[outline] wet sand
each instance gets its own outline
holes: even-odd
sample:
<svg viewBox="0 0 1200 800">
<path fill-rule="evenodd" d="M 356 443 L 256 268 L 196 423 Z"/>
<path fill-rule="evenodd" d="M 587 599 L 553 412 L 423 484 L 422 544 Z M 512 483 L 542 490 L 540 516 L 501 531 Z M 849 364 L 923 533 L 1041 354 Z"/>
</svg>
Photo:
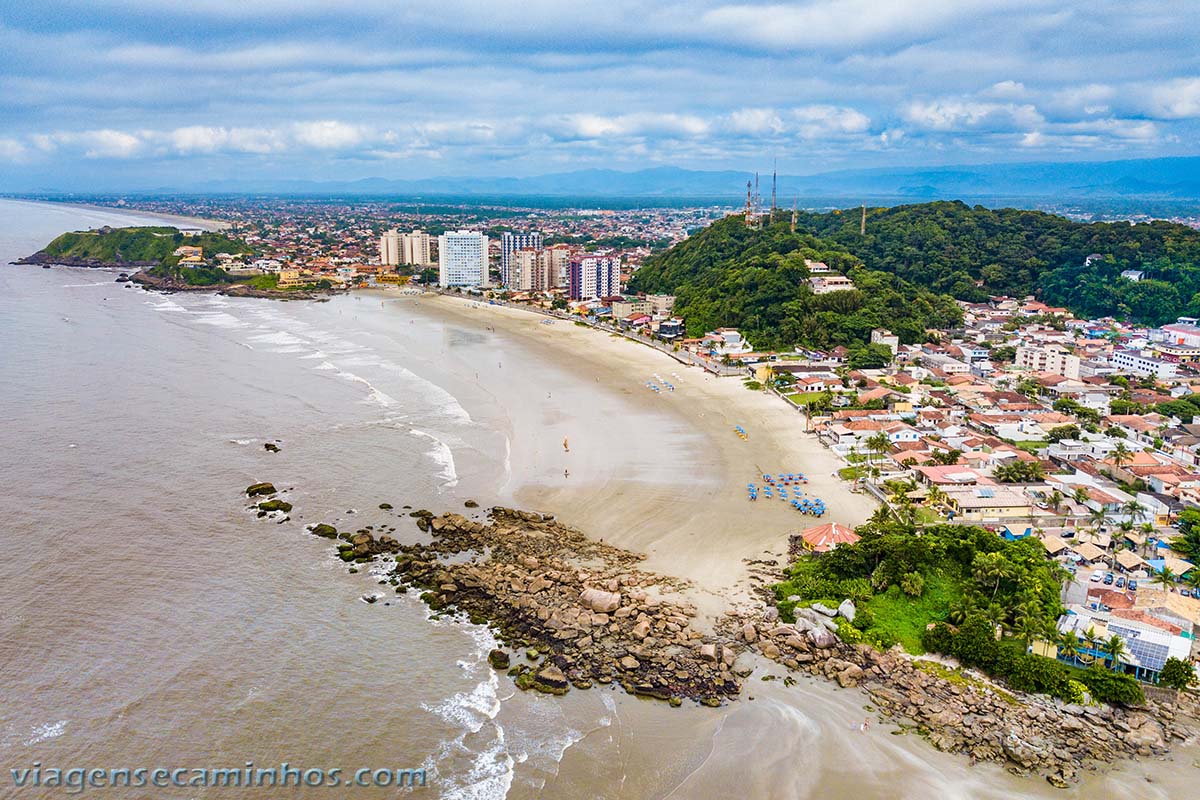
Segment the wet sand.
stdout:
<svg viewBox="0 0 1200 800">
<path fill-rule="evenodd" d="M 646 568 L 692 580 L 699 588 L 730 597 L 743 597 L 747 570 L 744 560 L 780 557 L 786 553 L 788 535 L 811 525 L 833 521 L 854 526 L 866 520 L 877 506 L 869 496 L 854 493 L 832 473 L 843 464 L 804 430 L 804 417 L 774 395 L 748 390 L 740 378 L 717 378 L 696 367 L 686 367 L 665 354 L 626 339 L 558 319 L 548 326 L 540 314 L 443 296 L 421 300 L 445 316 L 473 319 L 519 338 L 546 358 L 607 390 L 620 392 L 642 409 L 668 413 L 703 439 L 698 462 L 668 464 L 672 480 L 667 484 L 649 484 L 609 473 L 586 477 L 583 465 L 594 455 L 574 444 L 569 454 L 555 454 L 580 474 L 580 480 L 527 485 L 516 493 L 519 503 L 554 513 L 591 535 L 647 555 Z M 748 501 L 746 483 L 761 483 L 763 473 L 802 472 L 808 477 L 807 494 L 823 499 L 829 510 L 821 519 L 803 515 L 779 498 Z M 656 393 L 645 386 L 657 373 L 677 389 Z M 733 430 L 740 424 L 749 436 L 744 441 Z M 598 425 L 621 425 L 621 420 L 597 420 Z M 575 424 L 587 425 L 581 414 Z"/>
</svg>

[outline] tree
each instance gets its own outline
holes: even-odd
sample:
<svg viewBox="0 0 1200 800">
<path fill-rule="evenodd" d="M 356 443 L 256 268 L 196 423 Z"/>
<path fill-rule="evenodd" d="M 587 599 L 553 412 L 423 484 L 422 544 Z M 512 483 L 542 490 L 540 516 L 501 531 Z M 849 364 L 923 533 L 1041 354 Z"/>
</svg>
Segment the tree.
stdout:
<svg viewBox="0 0 1200 800">
<path fill-rule="evenodd" d="M 1045 476 L 1041 462 L 1031 461 L 1014 460 L 996 467 L 993 471 L 993 476 L 1002 483 L 1031 483 L 1043 480 Z"/>
<path fill-rule="evenodd" d="M 885 367 L 891 362 L 893 355 L 890 347 L 880 344 L 869 343 L 852 348 L 847 358 L 847 366 L 851 369 L 876 369 Z"/>
<path fill-rule="evenodd" d="M 952 465 L 957 464 L 962 455 L 962 451 L 956 449 L 946 450 L 934 449 L 931 454 L 930 460 L 933 464 L 944 465 Z"/>
<path fill-rule="evenodd" d="M 1183 691 L 1198 683 L 1195 671 L 1190 662 L 1170 656 L 1166 661 L 1159 675 L 1159 684 Z"/>
<path fill-rule="evenodd" d="M 429 267 L 422 270 L 420 274 L 420 281 L 424 284 L 429 285 L 436 284 L 439 279 L 439 269 L 435 267 Z"/>
<path fill-rule="evenodd" d="M 1089 660 L 1094 660 L 1095 655 L 1099 650 L 1100 637 L 1093 626 L 1089 626 L 1084 632 L 1082 640 L 1086 643 L 1087 649 L 1092 652 L 1089 655 Z"/>
<path fill-rule="evenodd" d="M 1195 558 L 1200 557 L 1200 509 L 1184 509 L 1178 514 L 1179 534 L 1170 541 L 1171 548 L 1188 557 Z"/>
<path fill-rule="evenodd" d="M 1089 497 L 1087 489 L 1081 486 L 1076 486 L 1072 493 L 1072 499 L 1078 504 L 1083 505 L 1088 501 Z"/>
<path fill-rule="evenodd" d="M 1056 642 L 1058 655 L 1069 660 L 1074 663 L 1079 656 L 1081 643 L 1079 638 L 1074 631 L 1070 631 L 1060 634 Z"/>
<path fill-rule="evenodd" d="M 1045 626 L 1041 619 L 1036 616 L 1032 615 L 1023 615 L 1018 618 L 1014 625 L 1014 633 L 1028 645 L 1032 643 L 1035 639 L 1043 635 L 1045 630 Z"/>
<path fill-rule="evenodd" d="M 1065 499 L 1065 497 L 1062 492 L 1057 489 L 1053 489 L 1047 498 L 1047 504 L 1056 515 L 1060 510 Z"/>
<path fill-rule="evenodd" d="M 1121 658 L 1127 653 L 1127 649 L 1121 637 L 1114 634 L 1102 644 L 1102 651 L 1111 664 L 1113 670 L 1118 672 L 1121 668 Z"/>
<path fill-rule="evenodd" d="M 867 439 L 865 443 L 869 454 L 873 453 L 880 456 L 890 448 L 890 439 L 884 431 L 878 431 Z M 870 459 L 868 459 L 868 464 L 870 467 Z"/>
<path fill-rule="evenodd" d="M 1153 582 L 1161 587 L 1165 590 L 1169 590 L 1173 588 L 1176 581 L 1177 577 L 1171 568 L 1164 565 L 1161 571 L 1154 575 Z"/>
<path fill-rule="evenodd" d="M 1129 501 L 1122 506 L 1122 510 L 1129 516 L 1132 523 L 1136 524 L 1139 519 L 1143 518 L 1146 514 L 1146 509 L 1135 499 Z"/>
<path fill-rule="evenodd" d="M 1119 469 L 1132 458 L 1132 453 L 1126 445 L 1124 441 L 1119 441 L 1112 451 L 1112 460 L 1115 466 Z"/>
<path fill-rule="evenodd" d="M 1052 428 L 1047 435 L 1048 442 L 1057 442 L 1069 439 L 1078 439 L 1081 434 L 1081 430 L 1078 425 L 1072 424 L 1067 424 Z"/>
<path fill-rule="evenodd" d="M 918 572 L 910 572 L 903 577 L 900 584 L 903 593 L 911 597 L 919 597 L 923 594 L 925 585 L 923 576 Z"/>
</svg>

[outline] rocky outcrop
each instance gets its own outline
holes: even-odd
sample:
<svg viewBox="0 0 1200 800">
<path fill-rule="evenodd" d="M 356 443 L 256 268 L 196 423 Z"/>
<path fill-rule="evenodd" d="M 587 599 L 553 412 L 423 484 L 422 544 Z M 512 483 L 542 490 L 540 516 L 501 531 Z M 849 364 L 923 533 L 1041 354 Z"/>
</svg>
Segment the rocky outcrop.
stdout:
<svg viewBox="0 0 1200 800">
<path fill-rule="evenodd" d="M 740 692 L 740 680 L 731 669 L 736 654 L 728 641 L 703 634 L 693 626 L 696 610 L 692 605 L 669 599 L 685 586 L 681 581 L 637 569 L 640 556 L 593 540 L 545 515 L 495 507 L 486 523 L 450 513 L 439 516 L 417 515 L 418 523 L 434 537 L 430 544 L 387 546 L 397 561 L 392 575 L 400 592 L 415 586 L 432 609 L 463 611 L 474 621 L 488 622 L 507 644 L 535 649 L 536 668 L 523 665 L 512 668 L 518 687 L 557 693 L 598 684 L 619 684 L 629 693 L 677 702 L 685 697 L 713 706 Z"/>
<path fill-rule="evenodd" d="M 792 625 L 765 620 L 737 622 L 737 638 L 772 660 L 834 681 L 843 688 L 862 687 L 880 713 L 906 730 L 920 733 L 937 749 L 967 754 L 973 759 L 1006 762 L 1013 770 L 1041 773 L 1053 786 L 1068 786 L 1082 768 L 1131 756 L 1158 756 L 1166 753 L 1170 740 L 1195 736 L 1168 704 L 1148 702 L 1145 708 L 1118 708 L 1096 704 L 1086 706 L 1064 703 L 1045 696 L 1014 693 L 973 672 L 954 669 L 939 662 L 915 659 L 899 652 L 880 652 L 867 645 L 849 645 L 813 619 L 830 621 L 818 610 L 796 609 L 797 622 Z"/>
<path fill-rule="evenodd" d="M 273 484 L 268 482 L 261 482 L 249 485 L 246 490 L 247 496 L 264 496 L 276 494 L 277 490 Z"/>
</svg>

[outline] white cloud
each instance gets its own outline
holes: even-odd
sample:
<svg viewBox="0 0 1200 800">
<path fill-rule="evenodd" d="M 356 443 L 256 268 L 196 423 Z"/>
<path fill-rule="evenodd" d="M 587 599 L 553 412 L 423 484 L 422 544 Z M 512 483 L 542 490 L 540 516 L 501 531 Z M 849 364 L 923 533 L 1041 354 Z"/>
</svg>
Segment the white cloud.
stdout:
<svg viewBox="0 0 1200 800">
<path fill-rule="evenodd" d="M 903 111 L 905 119 L 913 124 L 931 131 L 967 131 L 971 130 L 1008 131 L 1027 129 L 1041 124 L 1044 120 L 1037 108 L 1031 104 L 1000 103 L 952 98 L 929 101 L 918 101 L 910 103 Z"/>
<path fill-rule="evenodd" d="M 805 139 L 816 139 L 837 135 L 865 133 L 870 128 L 870 119 L 856 109 L 823 105 L 814 105 L 795 109 L 791 113 L 796 122 L 798 135 Z"/>
<path fill-rule="evenodd" d="M 324 150 L 344 149 L 361 143 L 366 137 L 365 129 L 359 126 L 348 124 L 334 120 L 295 123 L 292 128 L 293 137 L 298 144 Z"/>
<path fill-rule="evenodd" d="M 1163 119 L 1184 119 L 1200 117 L 1200 78 L 1188 78 L 1175 80 L 1149 89 L 1149 111 L 1153 116 Z"/>
<path fill-rule="evenodd" d="M 6 138 L 0 138 L 0 160 L 14 162 L 22 161 L 28 156 L 29 150 L 26 146 L 16 139 Z"/>
</svg>

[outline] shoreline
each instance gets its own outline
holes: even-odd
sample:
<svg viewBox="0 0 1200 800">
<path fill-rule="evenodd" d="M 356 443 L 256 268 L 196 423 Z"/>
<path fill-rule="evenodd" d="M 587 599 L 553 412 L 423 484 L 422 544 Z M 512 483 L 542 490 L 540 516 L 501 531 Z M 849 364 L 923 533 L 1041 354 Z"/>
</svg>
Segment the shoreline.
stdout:
<svg viewBox="0 0 1200 800">
<path fill-rule="evenodd" d="M 831 520 L 857 526 L 875 508 L 871 498 L 854 494 L 832 473 L 838 466 L 834 456 L 800 428 L 798 417 L 774 396 L 745 389 L 741 381 L 715 378 L 697 367 L 670 373 L 680 401 L 668 407 L 702 434 L 706 461 L 699 466 L 718 478 L 712 491 L 680 501 L 678 488 L 649 486 L 617 477 L 569 487 L 526 482 L 513 492 L 519 507 L 553 513 L 581 531 L 591 541 L 611 545 L 643 558 L 641 568 L 691 584 L 664 597 L 696 608 L 695 628 L 724 647 L 753 658 L 759 665 L 774 661 L 793 674 L 811 674 L 849 690 L 861 689 L 881 722 L 922 735 L 932 747 L 1044 777 L 1053 786 L 1063 789 L 1097 766 L 1170 753 L 1176 740 L 1189 741 L 1195 733 L 1175 722 L 1174 706 L 1152 703 L 1136 708 L 1101 706 L 1069 707 L 1045 697 L 1013 692 L 969 671 L 948 670 L 937 662 L 845 643 L 820 622 L 781 624 L 772 605 L 754 592 L 786 563 L 787 532 L 817 523 L 781 503 L 749 504 L 737 476 L 743 470 L 776 472 L 783 466 L 765 458 L 788 459 L 785 469 L 804 468 L 810 477 L 809 490 L 828 501 Z M 664 397 L 621 387 L 622 381 L 636 388 L 645 370 L 667 373 L 675 362 L 662 352 L 560 319 L 547 326 L 542 315 L 450 296 L 421 296 L 442 316 L 461 321 L 486 313 L 487 327 L 514 337 L 582 377 L 591 377 L 635 398 L 640 407 L 662 409 Z M 1097 743 L 1086 751 L 1073 746 L 1081 731 Z M 740 440 L 731 430 L 735 420 L 750 432 L 749 440 Z M 567 662 L 575 658 L 570 643 L 564 643 Z M 503 627 L 506 619 L 488 618 Z"/>
<path fill-rule="evenodd" d="M 218 220 L 146 210 L 128 206 L 106 205 L 76 202 L 68 200 L 55 200 L 14 196 L 3 199 L 19 202 L 71 207 L 93 211 L 112 213 L 120 213 L 177 222 L 192 227 L 199 227 L 206 230 L 219 231 L 232 227 L 232 223 Z"/>
<path fill-rule="evenodd" d="M 544 315 L 522 309 L 489 305 L 465 298 L 425 294 L 419 301 L 456 320 L 476 319 L 485 313 L 489 325 L 534 347 L 564 369 L 620 392 L 640 407 L 670 414 L 703 438 L 703 463 L 678 465 L 679 483 L 651 487 L 616 476 L 594 485 L 551 486 L 535 483 L 517 487 L 513 497 L 520 507 L 546 509 L 595 537 L 646 556 L 648 569 L 690 580 L 700 590 L 740 605 L 753 597 L 747 592 L 753 561 L 786 559 L 789 534 L 810 526 L 833 521 L 854 526 L 863 523 L 877 507 L 872 497 L 853 493 L 834 473 L 842 464 L 811 435 L 803 432 L 799 417 L 775 396 L 746 389 L 740 380 L 715 377 L 698 367 L 688 367 L 654 348 L 565 320 L 543 325 Z M 801 514 L 786 503 L 770 500 L 748 501 L 744 484 L 778 471 L 803 471 L 809 479 L 808 494 L 824 499 L 830 510 L 822 519 Z M 657 372 L 677 386 L 674 392 L 653 393 L 643 385 Z M 697 472 L 702 472 L 711 489 L 681 490 Z M 745 441 L 736 435 L 734 425 L 743 425 L 750 435 Z M 716 614 L 724 611 L 717 604 L 697 600 Z"/>
</svg>

